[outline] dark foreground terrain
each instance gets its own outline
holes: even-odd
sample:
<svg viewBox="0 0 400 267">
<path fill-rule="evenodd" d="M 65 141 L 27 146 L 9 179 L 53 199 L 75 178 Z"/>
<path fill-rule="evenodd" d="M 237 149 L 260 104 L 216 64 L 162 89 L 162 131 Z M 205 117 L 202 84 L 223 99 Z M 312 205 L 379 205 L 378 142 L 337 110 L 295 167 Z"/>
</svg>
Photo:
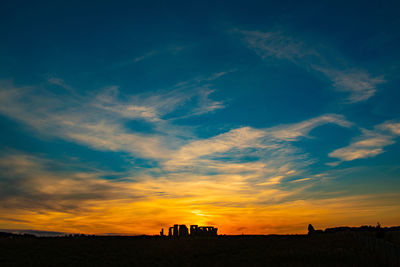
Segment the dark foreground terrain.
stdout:
<svg viewBox="0 0 400 267">
<path fill-rule="evenodd" d="M 0 237 L 0 266 L 388 266 L 400 266 L 400 232 L 393 232 L 377 239 L 375 235 L 349 232 L 342 232 L 329 234 L 272 236 L 224 236 L 201 238 L 174 239 L 155 237 L 80 237 L 37 238 L 29 236 L 21 237 Z"/>
</svg>

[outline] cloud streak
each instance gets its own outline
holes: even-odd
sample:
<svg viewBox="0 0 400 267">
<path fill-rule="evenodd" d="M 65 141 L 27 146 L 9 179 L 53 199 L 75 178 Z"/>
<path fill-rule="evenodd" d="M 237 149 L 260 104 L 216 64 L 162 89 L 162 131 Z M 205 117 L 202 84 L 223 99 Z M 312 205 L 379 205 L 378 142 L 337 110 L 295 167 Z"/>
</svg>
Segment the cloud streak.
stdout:
<svg viewBox="0 0 400 267">
<path fill-rule="evenodd" d="M 267 31 L 269 32 L 241 30 L 237 29 L 233 31 L 239 33 L 248 47 L 265 60 L 271 58 L 275 58 L 287 60 L 306 70 L 315 72 L 330 80 L 331 85 L 338 91 L 347 92 L 349 95 L 347 99 L 348 103 L 354 103 L 364 101 L 372 97 L 375 93 L 378 85 L 385 82 L 384 77 L 373 76 L 363 69 L 349 63 L 339 52 L 317 43 L 311 43 L 291 35 L 284 31 Z"/>
<path fill-rule="evenodd" d="M 202 81 L 196 81 L 167 92 L 160 92 L 156 94 L 144 94 L 132 96 L 121 96 L 118 87 L 114 86 L 104 89 L 101 93 L 86 95 L 67 94 L 46 90 L 45 88 L 17 87 L 10 83 L 4 82 L 0 83 L 0 112 L 5 115 L 21 122 L 42 135 L 60 138 L 86 145 L 99 150 L 124 151 L 136 156 L 153 159 L 166 158 L 178 140 L 175 136 L 178 128 L 171 125 L 170 121 L 162 118 L 170 113 L 183 106 L 191 99 L 197 97 L 201 99 L 196 106 L 186 106 L 188 116 L 204 114 L 223 107 L 222 101 L 213 101 L 208 97 L 211 92 L 203 88 L 199 89 L 196 85 L 202 86 Z M 125 124 L 132 120 L 139 120 L 144 121 L 154 126 L 155 132 L 145 134 L 126 128 Z M 59 79 L 51 79 L 51 83 L 65 87 L 66 83 Z M 178 135 L 186 135 L 185 131 L 182 126 Z"/>
<path fill-rule="evenodd" d="M 374 157 L 384 152 L 384 147 L 388 146 L 395 143 L 395 138 L 400 135 L 400 123 L 392 122 L 386 122 L 379 125 L 375 126 L 373 130 L 362 129 L 362 134 L 358 137 L 352 142 L 348 146 L 335 150 L 328 155 L 331 157 L 340 159 L 340 162 L 327 163 L 330 165 L 335 166 L 344 161 L 350 161 L 365 158 Z"/>
<path fill-rule="evenodd" d="M 138 192 L 133 193 L 129 189 L 129 183 L 120 181 L 113 182 L 100 177 L 111 174 L 110 172 L 94 171 L 83 171 L 79 172 L 73 171 L 50 171 L 48 167 L 58 163 L 50 160 L 22 153 L 9 152 L 7 155 L 3 155 L 0 159 L 0 167 L 1 171 L 0 180 L 0 189 L 1 209 L 5 209 L 47 211 L 72 212 L 77 212 L 85 208 L 91 201 L 106 200 L 134 199 L 140 197 Z"/>
<path fill-rule="evenodd" d="M 217 182 L 221 176 L 229 175 L 231 180 L 248 186 L 254 191 L 263 190 L 272 186 L 281 186 L 286 181 L 306 175 L 306 169 L 312 162 L 303 151 L 295 147 L 294 143 L 302 138 L 307 138 L 311 130 L 324 124 L 331 123 L 345 127 L 350 127 L 351 123 L 346 120 L 341 116 L 333 114 L 327 114 L 298 123 L 277 126 L 268 128 L 258 129 L 250 127 L 243 127 L 234 129 L 207 139 L 195 140 L 182 146 L 171 154 L 169 159 L 161 164 L 164 170 L 188 175 L 201 174 Z"/>
</svg>

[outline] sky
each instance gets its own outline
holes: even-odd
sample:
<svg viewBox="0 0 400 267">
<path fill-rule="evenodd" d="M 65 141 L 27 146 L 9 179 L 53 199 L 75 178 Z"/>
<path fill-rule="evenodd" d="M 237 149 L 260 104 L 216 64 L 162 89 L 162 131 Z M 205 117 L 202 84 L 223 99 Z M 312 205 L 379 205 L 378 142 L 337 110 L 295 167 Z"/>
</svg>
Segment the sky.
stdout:
<svg viewBox="0 0 400 267">
<path fill-rule="evenodd" d="M 0 1 L 0 228 L 95 234 L 156 234 L 174 224 L 214 225 L 221 234 L 282 234 L 305 233 L 309 223 L 320 229 L 337 226 L 383 225 L 400 225 L 400 49 L 400 20 L 397 1 L 249 1 L 90 1 Z"/>
</svg>

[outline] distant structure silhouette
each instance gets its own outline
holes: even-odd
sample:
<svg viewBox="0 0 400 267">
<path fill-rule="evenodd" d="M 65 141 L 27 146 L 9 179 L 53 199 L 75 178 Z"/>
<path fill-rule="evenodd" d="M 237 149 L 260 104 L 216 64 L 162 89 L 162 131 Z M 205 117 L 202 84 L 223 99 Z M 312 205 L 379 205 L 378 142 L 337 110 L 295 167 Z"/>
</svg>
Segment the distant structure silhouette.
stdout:
<svg viewBox="0 0 400 267">
<path fill-rule="evenodd" d="M 311 225 L 313 224 L 309 224 L 308 227 L 308 235 L 319 234 L 323 233 L 323 230 L 315 230 L 313 226 Z"/>
<path fill-rule="evenodd" d="M 217 236 L 217 234 L 218 228 L 217 228 L 210 226 L 205 226 L 191 225 L 190 228 L 190 235 L 193 236 Z"/>
<path fill-rule="evenodd" d="M 190 232 L 186 225 L 181 225 L 175 224 L 174 226 L 170 227 L 169 226 L 168 237 L 172 237 L 176 238 L 181 237 L 186 237 L 213 236 L 217 236 L 218 228 L 212 227 L 214 226 L 206 226 L 190 225 Z M 165 235 L 161 234 L 162 233 L 163 233 L 163 228 L 159 235 L 163 236 Z"/>
<path fill-rule="evenodd" d="M 381 227 L 380 223 L 378 221 L 377 226 L 370 226 L 364 225 L 359 227 L 355 227 L 343 226 L 331 228 L 327 228 L 324 230 L 316 230 L 310 223 L 308 226 L 308 235 L 319 234 L 332 234 L 342 232 L 374 232 L 376 233 L 376 237 L 380 239 L 383 239 L 385 235 L 385 232 L 400 231 L 400 226 L 386 227 Z"/>
<path fill-rule="evenodd" d="M 311 235 L 315 233 L 315 230 L 313 226 L 311 225 L 313 224 L 309 224 L 308 227 L 308 234 Z"/>
</svg>

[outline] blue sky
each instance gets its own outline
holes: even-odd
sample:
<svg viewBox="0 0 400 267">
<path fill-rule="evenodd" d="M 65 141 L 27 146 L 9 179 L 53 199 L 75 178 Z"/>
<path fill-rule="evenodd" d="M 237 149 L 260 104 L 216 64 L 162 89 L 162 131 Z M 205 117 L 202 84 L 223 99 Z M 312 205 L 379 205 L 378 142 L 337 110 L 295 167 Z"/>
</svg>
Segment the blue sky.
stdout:
<svg viewBox="0 0 400 267">
<path fill-rule="evenodd" d="M 298 3 L 287 1 L 205 2 L 171 2 L 99 1 L 95 3 L 72 1 L 3 1 L 0 5 L 0 126 L 0 193 L 0 228 L 97 233 L 148 233 L 177 222 L 219 225 L 224 233 L 288 233 L 304 231 L 308 221 L 322 227 L 340 224 L 355 225 L 380 223 L 391 225 L 399 223 L 400 199 L 400 149 L 399 62 L 400 21 L 396 12 L 399 4 L 389 1 L 317 3 L 312 1 Z"/>
</svg>

